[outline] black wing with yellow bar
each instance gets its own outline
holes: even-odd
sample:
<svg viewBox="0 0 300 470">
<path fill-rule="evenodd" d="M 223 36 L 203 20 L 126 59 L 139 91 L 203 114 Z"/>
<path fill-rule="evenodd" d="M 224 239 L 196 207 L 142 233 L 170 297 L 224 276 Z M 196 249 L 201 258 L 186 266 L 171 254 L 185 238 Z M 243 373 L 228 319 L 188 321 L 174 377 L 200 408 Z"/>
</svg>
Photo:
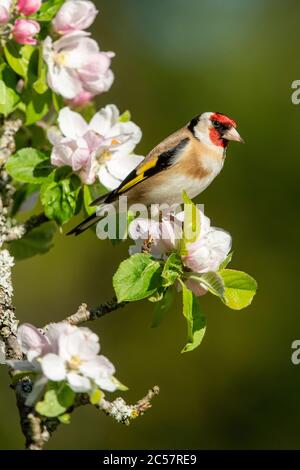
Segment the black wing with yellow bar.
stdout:
<svg viewBox="0 0 300 470">
<path fill-rule="evenodd" d="M 124 193 L 138 184 L 152 176 L 166 169 L 172 165 L 174 161 L 174 157 L 181 151 L 185 148 L 188 143 L 190 139 L 188 138 L 184 138 L 175 146 L 169 150 L 164 152 L 157 156 L 153 156 L 152 158 L 147 161 L 143 162 L 126 177 L 119 187 L 110 193 L 107 197 L 104 202 L 107 203 L 112 202 L 115 198 L 115 197 Z"/>
</svg>

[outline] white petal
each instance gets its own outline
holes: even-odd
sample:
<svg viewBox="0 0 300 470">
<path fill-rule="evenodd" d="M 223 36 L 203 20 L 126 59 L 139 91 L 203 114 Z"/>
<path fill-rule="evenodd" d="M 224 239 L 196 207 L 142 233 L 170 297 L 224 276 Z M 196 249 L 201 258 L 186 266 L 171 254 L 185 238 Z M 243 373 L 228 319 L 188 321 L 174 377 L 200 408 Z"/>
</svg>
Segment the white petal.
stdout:
<svg viewBox="0 0 300 470">
<path fill-rule="evenodd" d="M 72 166 L 72 156 L 73 152 L 69 146 L 65 145 L 58 145 L 53 147 L 51 155 L 51 161 L 52 165 L 57 166 L 63 166 L 65 165 Z"/>
<path fill-rule="evenodd" d="M 43 357 L 41 364 L 42 370 L 45 376 L 49 379 L 53 381 L 59 381 L 64 380 L 66 376 L 66 372 L 65 361 L 59 356 L 55 354 L 51 353 Z"/>
<path fill-rule="evenodd" d="M 140 142 L 142 136 L 142 132 L 140 128 L 136 124 L 131 121 L 127 122 L 120 122 L 116 125 L 119 134 L 124 135 L 130 136 L 130 140 L 136 145 Z"/>
<path fill-rule="evenodd" d="M 104 186 L 109 190 L 113 190 L 117 188 L 120 184 L 122 180 L 120 178 L 120 180 L 116 178 L 108 172 L 106 165 L 101 165 L 98 175 L 99 180 L 103 186 Z"/>
<path fill-rule="evenodd" d="M 95 379 L 101 375 L 105 374 L 112 375 L 115 373 L 115 368 L 111 362 L 104 356 L 100 355 L 102 356 L 98 356 L 91 360 L 84 363 L 80 366 L 80 370 L 82 374 L 93 379 Z"/>
<path fill-rule="evenodd" d="M 59 339 L 62 335 L 66 335 L 76 330 L 76 327 L 67 323 L 68 322 L 61 322 L 57 323 L 53 323 L 48 326 L 47 330 L 46 335 L 51 345 L 52 351 L 56 354 L 58 354 L 58 348 L 59 350 L 58 342 L 59 344 Z"/>
<path fill-rule="evenodd" d="M 73 30 L 80 30 L 87 29 L 93 22 L 98 12 L 94 4 L 89 1 L 85 1 L 78 0 L 72 1 L 65 2 L 57 14 L 52 23 L 56 31 L 62 34 L 64 34 Z"/>
<path fill-rule="evenodd" d="M 70 68 L 77 69 L 85 66 L 89 62 L 91 57 L 99 52 L 99 47 L 96 41 L 90 38 L 83 38 L 76 44 L 72 47 L 66 49 L 65 54 L 65 65 Z"/>
<path fill-rule="evenodd" d="M 80 80 L 75 73 L 69 70 L 62 66 L 49 66 L 47 78 L 48 84 L 51 89 L 65 98 L 71 100 L 75 98 L 82 90 L 82 86 Z"/>
<path fill-rule="evenodd" d="M 59 347 L 60 355 L 67 360 L 71 360 L 74 356 L 82 359 L 83 360 L 88 360 L 94 358 L 98 353 L 100 349 L 99 341 L 95 341 L 94 336 L 98 339 L 96 335 L 93 336 L 88 336 L 85 332 L 78 328 L 78 329 L 69 335 L 65 335 L 61 337 L 59 343 Z"/>
<path fill-rule="evenodd" d="M 97 95 L 105 92 L 109 90 L 111 87 L 114 81 L 114 73 L 110 70 L 108 70 L 105 74 L 101 75 L 98 76 L 97 80 L 83 80 L 82 84 L 83 88 L 93 94 Z"/>
<path fill-rule="evenodd" d="M 91 33 L 84 31 L 75 31 L 73 32 L 68 34 L 64 36 L 58 40 L 53 43 L 53 49 L 58 52 L 60 52 L 65 49 L 69 50 L 70 49 L 76 47 L 81 40 L 90 36 Z M 49 46 L 49 42 L 48 40 L 47 46 Z M 44 43 L 45 45 L 45 40 Z"/>
<path fill-rule="evenodd" d="M 207 235 L 207 239 L 210 246 L 213 246 L 218 249 L 226 255 L 227 255 L 231 248 L 232 242 L 232 241 L 231 237 L 229 233 L 221 229 L 211 228 L 211 229 Z"/>
<path fill-rule="evenodd" d="M 52 145 L 56 145 L 60 144 L 62 139 L 63 139 L 62 135 L 60 131 L 56 126 L 53 126 L 49 128 L 47 132 L 47 137 L 50 142 Z"/>
<path fill-rule="evenodd" d="M 85 133 L 88 132 L 88 126 L 84 119 L 80 114 L 70 110 L 70 108 L 66 107 L 60 111 L 58 121 L 60 128 L 61 132 L 67 137 L 73 139 L 84 136 Z"/>
<path fill-rule="evenodd" d="M 90 129 L 101 135 L 106 137 L 111 128 L 117 121 L 119 117 L 119 112 L 118 108 L 114 105 L 107 105 L 106 107 L 101 109 L 98 113 L 95 114 L 89 125 Z"/>
<path fill-rule="evenodd" d="M 190 255 L 182 257 L 184 265 L 196 272 L 200 273 L 205 272 L 212 270 L 210 267 L 210 251 L 206 246 L 202 246 L 196 251 L 192 253 L 188 253 Z"/>
<path fill-rule="evenodd" d="M 108 162 L 107 160 L 107 168 L 110 174 L 114 176 L 117 179 L 123 181 L 130 172 L 138 166 L 144 158 L 140 156 L 132 154 L 128 155 L 122 155 L 113 156 Z"/>
<path fill-rule="evenodd" d="M 17 339 L 21 346 L 22 352 L 27 355 L 30 354 L 30 360 L 41 355 L 44 352 L 50 350 L 49 343 L 46 337 L 36 328 L 32 325 L 28 324 L 23 324 L 18 328 Z"/>
<path fill-rule="evenodd" d="M 74 392 L 79 393 L 83 393 L 87 392 L 92 389 L 91 388 L 91 383 L 89 379 L 78 374 L 74 372 L 71 372 L 67 374 L 67 379 L 70 387 Z"/>
<path fill-rule="evenodd" d="M 105 390 L 110 392 L 114 392 L 117 388 L 117 387 L 112 378 L 108 376 L 107 377 L 103 376 L 104 377 L 99 377 L 95 382 L 99 387 L 100 389 Z"/>
</svg>

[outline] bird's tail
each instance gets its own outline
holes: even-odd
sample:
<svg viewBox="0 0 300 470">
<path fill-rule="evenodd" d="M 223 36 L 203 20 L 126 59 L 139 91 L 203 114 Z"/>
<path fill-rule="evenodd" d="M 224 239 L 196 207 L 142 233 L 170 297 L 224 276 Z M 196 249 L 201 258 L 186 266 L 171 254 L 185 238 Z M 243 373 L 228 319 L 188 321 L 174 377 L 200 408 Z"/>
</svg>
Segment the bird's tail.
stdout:
<svg viewBox="0 0 300 470">
<path fill-rule="evenodd" d="M 73 235 L 78 236 L 96 223 L 103 218 L 103 215 L 97 215 L 99 210 L 100 209 L 104 207 L 105 207 L 106 200 L 112 195 L 113 191 L 109 192 L 111 193 L 107 193 L 99 197 L 90 204 L 90 206 L 98 206 L 98 207 L 97 211 L 88 217 L 84 220 L 78 225 L 69 232 L 68 231 L 67 235 Z"/>
<path fill-rule="evenodd" d="M 103 215 L 97 215 L 97 212 L 95 212 L 70 231 L 66 234 L 69 235 L 73 235 L 77 236 L 79 235 L 92 226 L 96 223 L 103 218 Z"/>
</svg>

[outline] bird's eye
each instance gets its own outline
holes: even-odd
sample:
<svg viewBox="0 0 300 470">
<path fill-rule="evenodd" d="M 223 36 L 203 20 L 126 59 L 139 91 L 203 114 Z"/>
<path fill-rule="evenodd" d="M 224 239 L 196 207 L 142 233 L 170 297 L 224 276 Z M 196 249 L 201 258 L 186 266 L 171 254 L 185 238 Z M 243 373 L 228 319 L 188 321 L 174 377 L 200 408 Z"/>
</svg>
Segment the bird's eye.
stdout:
<svg viewBox="0 0 300 470">
<path fill-rule="evenodd" d="M 219 121 L 213 120 L 212 123 L 214 127 L 218 129 L 219 127 L 220 129 L 221 123 Z"/>
<path fill-rule="evenodd" d="M 212 123 L 216 130 L 224 132 L 227 128 L 225 125 L 220 122 L 216 120 L 213 120 Z"/>
</svg>

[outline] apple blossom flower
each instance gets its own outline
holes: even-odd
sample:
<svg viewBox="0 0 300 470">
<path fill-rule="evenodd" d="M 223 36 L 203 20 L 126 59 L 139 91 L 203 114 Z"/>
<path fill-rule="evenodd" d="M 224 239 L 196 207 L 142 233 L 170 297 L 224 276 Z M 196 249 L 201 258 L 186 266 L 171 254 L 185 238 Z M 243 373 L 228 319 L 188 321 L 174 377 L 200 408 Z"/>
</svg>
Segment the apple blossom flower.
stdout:
<svg viewBox="0 0 300 470">
<path fill-rule="evenodd" d="M 137 125 L 131 121 L 122 122 L 118 108 L 114 105 L 108 105 L 103 108 L 94 116 L 89 125 L 91 130 L 103 138 L 100 148 L 97 151 L 95 157 L 98 177 L 103 186 L 110 190 L 116 189 L 129 173 L 142 161 L 144 157 L 133 154 L 134 149 L 141 139 L 142 135 L 141 129 Z"/>
<path fill-rule="evenodd" d="M 20 44 L 29 45 L 37 45 L 37 40 L 33 37 L 40 32 L 40 26 L 38 22 L 34 20 L 23 19 L 16 20 L 12 30 L 12 33 L 15 41 Z"/>
<path fill-rule="evenodd" d="M 40 9 L 42 2 L 42 0 L 18 0 L 17 5 L 18 8 L 20 12 L 26 16 L 29 16 L 35 13 Z"/>
<path fill-rule="evenodd" d="M 129 227 L 129 234 L 136 244 L 129 247 L 129 254 L 131 255 L 142 252 L 144 241 L 150 237 L 151 241 L 151 253 L 154 258 L 161 259 L 165 259 L 171 252 L 176 251 L 179 246 L 179 241 L 182 235 L 182 226 L 181 215 L 184 213 L 177 214 L 173 216 L 167 213 L 163 216 L 161 221 L 145 219 L 140 217 L 132 221 Z"/>
<path fill-rule="evenodd" d="M 93 2 L 86 0 L 67 0 L 58 12 L 52 23 L 54 27 L 55 31 L 62 35 L 75 31 L 88 29 L 94 21 L 98 13 L 98 12 Z"/>
<path fill-rule="evenodd" d="M 10 12 L 12 4 L 12 0 L 0 0 L 0 25 L 5 24 L 9 21 L 10 17 Z"/>
<path fill-rule="evenodd" d="M 103 390 L 110 391 L 115 391 L 117 387 L 117 382 L 114 378 L 115 369 L 112 363 L 103 355 L 99 355 L 100 347 L 98 336 L 86 327 L 78 327 L 65 323 L 57 323 L 49 326 L 45 334 L 30 324 L 24 324 L 19 327 L 17 337 L 23 353 L 27 360 L 11 360 L 6 362 L 17 371 L 35 372 L 37 378 L 35 385 L 27 403 L 34 403 L 44 388 L 48 380 L 56 382 L 66 381 L 72 390 L 77 393 L 89 393 L 97 386 Z"/>
<path fill-rule="evenodd" d="M 85 184 L 91 184 L 95 182 L 97 175 L 102 184 L 108 189 L 114 189 L 137 165 L 144 158 L 131 154 L 141 138 L 141 130 L 131 121 L 121 123 L 118 109 L 113 105 L 108 105 L 97 113 L 88 124 L 79 113 L 72 111 L 67 107 L 60 111 L 58 122 L 59 128 L 49 128 L 48 137 L 53 146 L 51 157 L 52 164 L 56 166 L 70 165 Z"/>
<path fill-rule="evenodd" d="M 68 100 L 72 100 L 85 91 L 97 95 L 109 90 L 115 77 L 110 69 L 111 60 L 114 56 L 114 52 L 101 52 L 96 41 L 88 37 L 89 33 L 82 31 L 75 31 L 62 37 L 54 43 L 49 35 L 45 40 L 43 50 L 44 59 L 48 66 L 47 82 L 50 88 Z"/>
<path fill-rule="evenodd" d="M 184 268 L 189 272 L 199 274 L 211 272 L 217 272 L 221 264 L 227 257 L 231 249 L 232 240 L 230 234 L 223 230 L 211 226 L 209 218 L 205 216 L 203 212 L 198 209 L 200 213 L 201 227 L 199 235 L 192 243 L 186 242 L 186 249 L 187 253 L 181 254 L 181 258 Z M 184 211 L 176 214 L 167 214 L 159 221 L 137 218 L 129 225 L 129 234 L 136 244 L 128 248 L 130 255 L 141 252 L 144 244 L 144 240 L 151 238 L 151 253 L 153 257 L 160 259 L 165 259 L 170 253 L 175 252 L 180 253 L 180 241 L 183 236 L 183 227 L 182 223 L 185 216 Z M 207 291 L 200 281 L 193 279 L 188 279 L 185 284 L 198 296 L 206 293 Z"/>
</svg>

